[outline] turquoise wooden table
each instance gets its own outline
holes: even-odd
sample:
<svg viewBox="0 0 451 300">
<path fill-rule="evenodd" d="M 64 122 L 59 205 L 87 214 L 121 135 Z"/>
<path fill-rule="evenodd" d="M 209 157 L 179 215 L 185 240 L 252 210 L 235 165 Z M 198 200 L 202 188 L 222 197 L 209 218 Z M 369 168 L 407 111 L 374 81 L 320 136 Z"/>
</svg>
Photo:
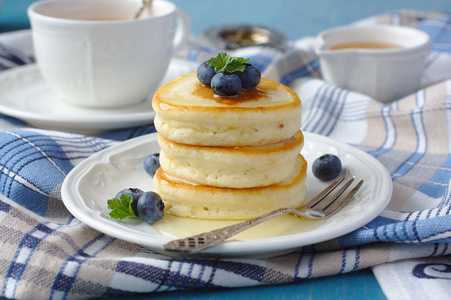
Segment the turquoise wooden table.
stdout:
<svg viewBox="0 0 451 300">
<path fill-rule="evenodd" d="M 434 11 L 451 11 L 451 4 L 449 0 L 391 0 L 371 1 L 349 0 L 324 0 L 320 1 L 300 0 L 282 0 L 278 1 L 262 0 L 230 0 L 226 1 L 186 0 L 171 0 L 177 5 L 188 13 L 192 19 L 193 33 L 200 34 L 209 27 L 217 25 L 243 23 L 269 26 L 285 33 L 289 39 L 299 39 L 306 36 L 313 36 L 322 30 L 335 26 L 344 25 L 364 18 L 396 9 L 408 9 Z M 253 299 L 379 299 L 386 299 L 370 269 L 337 276 L 315 279 L 293 284 L 275 286 L 255 287 L 235 289 L 220 289 L 211 291 L 199 290 L 184 292 L 172 292 L 148 295 L 144 295 L 137 298 L 170 299 Z M 26 9 L 33 0 L 4 0 L 0 12 L 0 32 L 6 32 L 25 29 L 29 29 L 29 22 L 26 13 Z"/>
<path fill-rule="evenodd" d="M 320 31 L 334 26 L 345 25 L 363 18 L 397 9 L 408 9 L 434 11 L 451 11 L 451 4 L 449 0 L 386 0 L 372 1 L 350 0 L 323 0 L 319 1 L 307 0 L 230 0 L 218 1 L 196 0 L 171 0 L 178 6 L 187 12 L 192 19 L 192 28 L 194 33 L 201 34 L 207 27 L 224 24 L 245 23 L 264 25 L 283 31 L 291 39 L 298 39 L 303 37 L 316 35 Z M 35 0 L 0 0 L 0 4 L 3 1 L 3 7 L 0 11 L 0 32 L 4 32 L 29 28 L 29 23 L 26 13 L 27 6 Z"/>
</svg>

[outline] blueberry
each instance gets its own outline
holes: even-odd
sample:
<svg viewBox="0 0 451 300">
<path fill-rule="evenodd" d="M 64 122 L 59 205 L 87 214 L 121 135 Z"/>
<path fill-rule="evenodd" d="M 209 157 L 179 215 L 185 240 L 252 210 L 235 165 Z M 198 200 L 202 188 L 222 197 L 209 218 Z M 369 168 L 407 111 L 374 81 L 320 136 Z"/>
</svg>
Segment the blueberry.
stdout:
<svg viewBox="0 0 451 300">
<path fill-rule="evenodd" d="M 318 158 L 313 162 L 312 169 L 314 176 L 323 181 L 328 181 L 336 178 L 341 172 L 342 168 L 342 164 L 340 160 L 336 155 L 330 154 L 324 154 Z"/>
<path fill-rule="evenodd" d="M 215 69 L 206 63 L 208 62 L 203 62 L 205 63 L 200 64 L 197 69 L 197 77 L 200 82 L 204 85 L 209 86 L 211 85 L 211 81 L 214 75 L 216 75 Z"/>
<path fill-rule="evenodd" d="M 147 173 L 152 176 L 156 175 L 155 174 L 155 173 L 160 166 L 159 157 L 159 153 L 154 153 L 147 156 L 144 161 L 144 168 Z"/>
<path fill-rule="evenodd" d="M 135 215 L 138 216 L 137 204 L 138 200 L 142 195 L 144 192 L 138 188 L 127 188 L 129 189 L 125 189 L 117 193 L 115 197 L 116 198 L 120 199 L 121 195 L 124 194 L 131 196 L 133 199 L 131 206 Z"/>
<path fill-rule="evenodd" d="M 236 72 L 236 74 L 241 80 L 242 84 L 242 88 L 248 90 L 255 88 L 259 83 L 261 79 L 261 74 L 259 70 L 250 64 L 245 64 L 246 66 L 244 71 L 242 72 Z"/>
<path fill-rule="evenodd" d="M 215 93 L 221 96 L 234 96 L 239 94 L 242 88 L 242 84 L 240 79 L 237 75 L 230 73 L 225 72 L 223 73 L 218 73 L 213 77 L 211 82 L 211 86 Z"/>
<path fill-rule="evenodd" d="M 140 218 L 147 223 L 152 224 L 156 222 L 162 218 L 164 214 L 164 204 L 161 198 L 157 193 L 153 192 L 144 192 L 141 196 L 138 201 L 137 207 Z"/>
</svg>

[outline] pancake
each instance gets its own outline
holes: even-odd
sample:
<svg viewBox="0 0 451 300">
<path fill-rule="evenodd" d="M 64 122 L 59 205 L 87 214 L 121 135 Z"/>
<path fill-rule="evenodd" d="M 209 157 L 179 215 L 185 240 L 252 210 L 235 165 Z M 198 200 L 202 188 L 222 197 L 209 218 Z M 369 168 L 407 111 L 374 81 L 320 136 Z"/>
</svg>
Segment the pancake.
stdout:
<svg viewBox="0 0 451 300">
<path fill-rule="evenodd" d="M 232 98 L 216 96 L 211 88 L 203 86 L 198 80 L 195 72 L 181 77 L 161 87 L 154 96 L 152 103 L 153 108 L 156 114 L 154 121 L 156 129 L 164 138 L 178 143 L 205 146 L 222 146 L 235 147 L 264 145 L 290 139 L 301 127 L 301 115 L 302 105 L 300 99 L 294 91 L 279 83 L 265 79 L 261 79 L 260 84 L 252 90 L 244 90 L 237 96 Z"/>
<path fill-rule="evenodd" d="M 208 186 L 209 185 L 200 185 L 178 178 L 169 175 L 164 172 L 162 168 L 158 169 L 154 177 L 155 191 L 164 199 L 166 212 L 177 216 L 204 219 L 226 219 L 230 220 L 247 219 L 255 217 L 276 209 L 284 207 L 296 208 L 304 202 L 307 194 L 307 189 L 305 184 L 307 163 L 300 153 L 297 157 L 294 167 L 289 177 L 279 183 L 267 186 L 238 189 Z"/>
<path fill-rule="evenodd" d="M 299 129 L 294 136 L 286 140 L 275 143 L 258 146 L 236 147 L 198 146 L 177 143 L 166 139 L 159 134 L 158 141 L 161 148 L 160 157 L 160 164 L 165 173 L 199 184 L 219 187 L 242 188 L 266 186 L 280 182 L 287 178 L 293 170 L 296 159 L 302 148 L 304 140 L 302 133 Z"/>
</svg>

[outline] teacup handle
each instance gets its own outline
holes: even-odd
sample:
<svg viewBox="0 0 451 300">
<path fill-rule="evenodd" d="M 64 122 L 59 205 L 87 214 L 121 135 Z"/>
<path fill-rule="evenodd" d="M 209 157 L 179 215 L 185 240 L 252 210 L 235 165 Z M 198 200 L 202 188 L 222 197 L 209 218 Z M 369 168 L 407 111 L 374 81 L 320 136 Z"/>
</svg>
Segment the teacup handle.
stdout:
<svg viewBox="0 0 451 300">
<path fill-rule="evenodd" d="M 177 8 L 176 11 L 177 28 L 175 34 L 173 42 L 173 51 L 175 52 L 180 49 L 180 47 L 184 44 L 188 37 L 191 31 L 191 22 L 189 17 L 187 13 L 179 8 Z"/>
</svg>

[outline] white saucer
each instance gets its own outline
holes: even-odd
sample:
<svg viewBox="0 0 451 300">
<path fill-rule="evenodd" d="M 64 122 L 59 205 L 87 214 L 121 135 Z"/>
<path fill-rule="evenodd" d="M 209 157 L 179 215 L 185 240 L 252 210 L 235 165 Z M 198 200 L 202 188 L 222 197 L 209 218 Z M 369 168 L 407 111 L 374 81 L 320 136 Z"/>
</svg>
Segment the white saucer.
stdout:
<svg viewBox="0 0 451 300">
<path fill-rule="evenodd" d="M 31 64 L 0 72 L 0 113 L 26 121 L 29 125 L 40 128 L 89 134 L 97 134 L 104 131 L 133 127 L 152 123 L 155 114 L 152 109 L 151 102 L 154 92 L 149 96 L 147 100 L 134 106 L 115 109 L 90 109 L 77 107 L 69 105 L 60 100 L 43 78 L 36 64 Z M 167 72 L 159 86 L 175 79 L 179 76 L 194 72 L 198 64 L 179 59 L 172 59 Z"/>
<path fill-rule="evenodd" d="M 118 144 L 95 154 L 76 166 L 67 176 L 62 185 L 62 199 L 69 211 L 82 222 L 101 232 L 120 239 L 141 245 L 162 253 L 174 256 L 178 253 L 164 252 L 163 245 L 174 238 L 162 235 L 151 226 L 137 219 L 115 220 L 108 216 L 107 200 L 113 197 L 119 191 L 126 188 L 137 187 L 146 190 L 153 190 L 153 179 L 144 171 L 143 164 L 145 156 L 160 151 L 157 141 L 157 134 L 150 134 Z M 305 144 L 302 152 L 310 167 L 315 159 L 325 153 L 333 153 L 339 156 L 346 171 L 346 176 L 366 181 L 357 196 L 339 212 L 311 231 L 274 237 L 239 241 L 231 240 L 206 250 L 196 255 L 269 257 L 293 251 L 297 248 L 335 238 L 355 230 L 369 222 L 379 215 L 389 202 L 392 192 L 392 181 L 385 167 L 377 160 L 363 151 L 323 136 L 305 132 Z M 323 189 L 328 184 L 317 180 L 312 174 L 309 166 L 307 177 L 308 199 Z"/>
</svg>

